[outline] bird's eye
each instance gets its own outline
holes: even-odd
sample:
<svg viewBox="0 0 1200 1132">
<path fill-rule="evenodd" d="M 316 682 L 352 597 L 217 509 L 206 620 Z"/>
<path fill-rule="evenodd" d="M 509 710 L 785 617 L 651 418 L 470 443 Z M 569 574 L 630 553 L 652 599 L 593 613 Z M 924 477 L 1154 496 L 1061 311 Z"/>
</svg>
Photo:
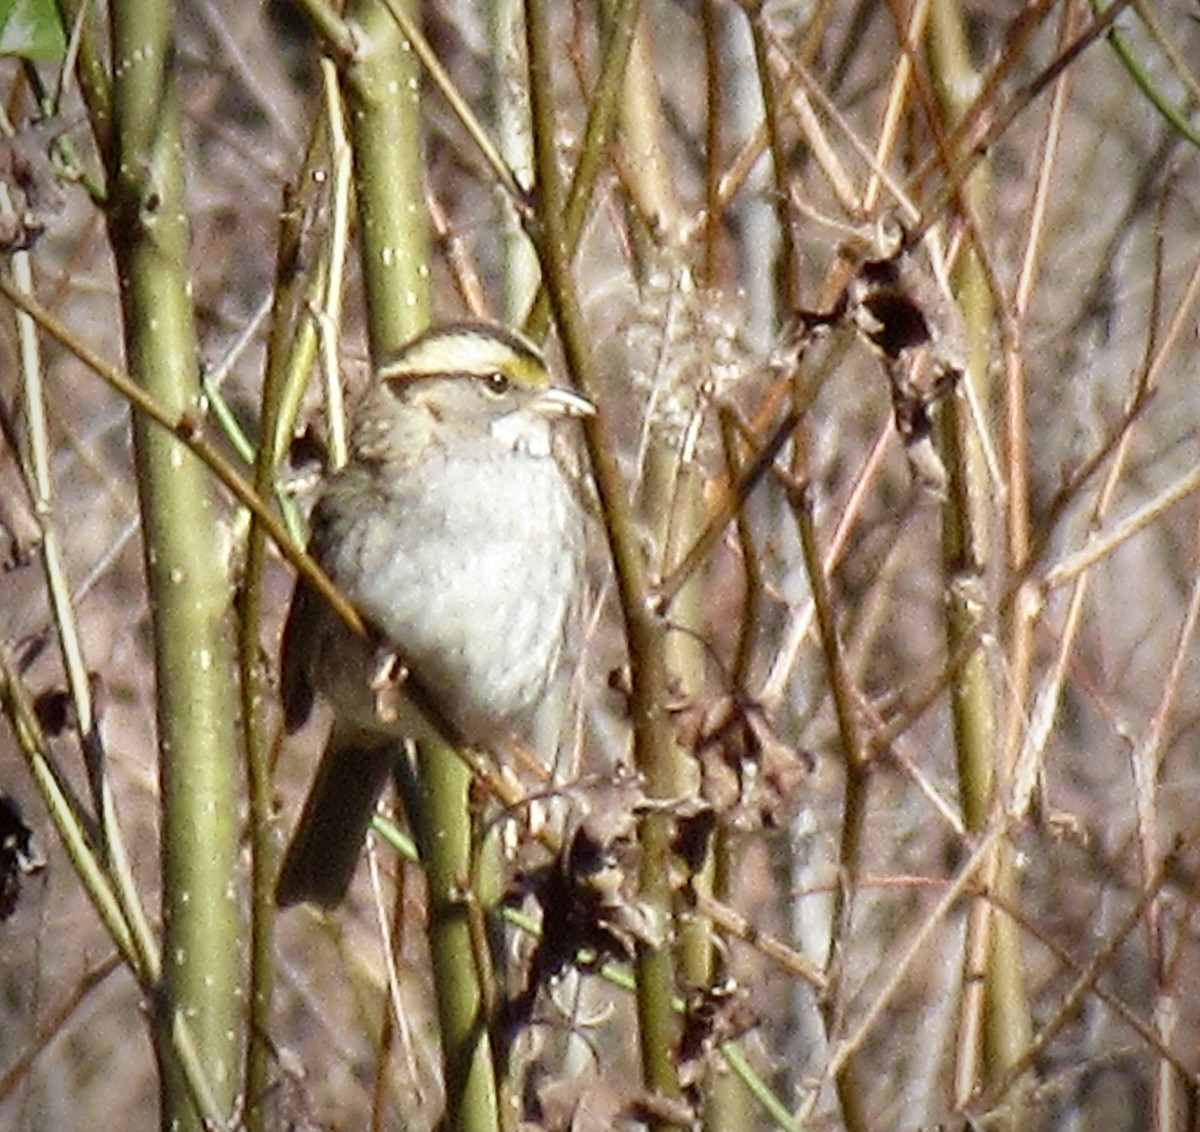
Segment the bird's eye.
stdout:
<svg viewBox="0 0 1200 1132">
<path fill-rule="evenodd" d="M 507 392 L 511 386 L 511 382 L 508 376 L 500 371 L 494 371 L 484 376 L 483 381 L 485 388 L 491 393 L 498 396 Z"/>
</svg>

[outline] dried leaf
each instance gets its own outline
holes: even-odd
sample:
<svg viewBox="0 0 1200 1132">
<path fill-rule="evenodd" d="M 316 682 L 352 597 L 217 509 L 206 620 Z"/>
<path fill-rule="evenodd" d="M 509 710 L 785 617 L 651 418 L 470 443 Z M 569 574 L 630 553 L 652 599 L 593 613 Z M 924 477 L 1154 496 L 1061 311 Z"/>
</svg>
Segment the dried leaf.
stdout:
<svg viewBox="0 0 1200 1132">
<path fill-rule="evenodd" d="M 532 899 L 541 910 L 542 932 L 530 960 L 525 985 L 499 1010 L 496 1041 L 502 1056 L 520 1031 L 531 1023 L 540 990 L 571 965 L 587 971 L 597 969 L 609 960 L 632 960 L 638 945 L 659 946 L 664 942 L 654 935 L 652 919 L 636 899 L 636 814 L 644 797 L 639 780 L 632 776 L 620 776 L 589 793 L 579 784 L 569 792 L 579 799 L 575 820 L 567 832 L 561 851 L 545 865 L 520 871 L 509 891 L 508 901 Z"/>
<path fill-rule="evenodd" d="M 623 1092 L 619 1086 L 602 1079 L 593 1067 L 568 1077 L 541 1073 L 533 1075 L 526 1091 L 526 1111 L 523 1118 L 533 1127 L 546 1132 L 608 1132 L 615 1127 L 622 1111 L 631 1102 L 627 1090 Z"/>
<path fill-rule="evenodd" d="M 65 208 L 66 198 L 61 181 L 52 164 L 48 152 L 50 136 L 46 122 L 21 129 L 12 137 L 0 136 L 0 180 L 8 189 L 8 207 L 0 210 L 0 251 L 11 252 L 29 249 L 42 234 L 51 220 Z"/>
<path fill-rule="evenodd" d="M 780 826 L 786 818 L 800 786 L 811 770 L 811 756 L 779 740 L 759 704 L 726 694 L 705 698 L 695 697 L 672 707 L 681 741 L 693 750 L 700 763 L 702 778 L 701 797 L 727 824 L 746 829 Z"/>
<path fill-rule="evenodd" d="M 0 794 L 0 921 L 8 919 L 15 911 L 19 898 L 23 878 L 39 871 L 45 867 L 46 862 L 34 843 L 32 830 L 25 824 L 18 803 L 8 795 Z"/>
<path fill-rule="evenodd" d="M 716 986 L 696 988 L 688 996 L 684 1012 L 678 1059 L 680 1078 L 685 1085 L 698 1081 L 705 1062 L 714 1049 L 741 1036 L 758 1024 L 758 1018 L 750 1005 L 748 991 L 730 979 Z"/>
<path fill-rule="evenodd" d="M 946 474 L 938 454 L 929 441 L 932 427 L 931 410 L 938 400 L 951 391 L 966 369 L 966 341 L 960 311 L 897 218 L 886 214 L 879 219 L 870 251 L 865 255 L 833 307 L 827 312 L 798 311 L 801 324 L 808 333 L 839 325 L 853 328 L 879 356 L 890 387 L 895 422 L 917 480 L 936 495 L 944 495 Z"/>
</svg>

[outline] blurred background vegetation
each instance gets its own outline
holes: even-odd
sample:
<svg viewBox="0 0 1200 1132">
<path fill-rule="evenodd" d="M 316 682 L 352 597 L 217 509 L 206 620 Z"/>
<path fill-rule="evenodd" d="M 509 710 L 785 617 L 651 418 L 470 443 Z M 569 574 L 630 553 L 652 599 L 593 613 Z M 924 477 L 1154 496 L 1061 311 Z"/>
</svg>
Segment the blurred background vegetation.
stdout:
<svg viewBox="0 0 1200 1132">
<path fill-rule="evenodd" d="M 270 871 L 321 744 L 315 730 L 281 744 L 272 682 L 313 465 L 339 412 L 330 385 L 361 389 L 369 360 L 433 317 L 489 316 L 544 336 L 557 371 L 597 400 L 594 587 L 572 682 L 578 717 L 551 772 L 507 751 L 475 763 L 474 828 L 504 834 L 510 917 L 468 956 L 499 1093 L 481 1110 L 449 1105 L 450 1128 L 1185 1129 L 1197 1122 L 1197 863 L 1198 363 L 1197 16 L 1193 3 L 907 0 L 354 3 L 344 15 L 316 1 L 19 3 L 0 13 L 0 412 L 0 509 L 7 569 L 0 577 L 0 790 L 23 815 L 0 845 L 0 1127 L 67 1131 L 95 1127 L 434 1128 L 446 1106 L 421 875 L 385 814 L 346 909 L 272 917 Z M 459 896 L 477 910 L 491 899 L 464 873 Z"/>
</svg>

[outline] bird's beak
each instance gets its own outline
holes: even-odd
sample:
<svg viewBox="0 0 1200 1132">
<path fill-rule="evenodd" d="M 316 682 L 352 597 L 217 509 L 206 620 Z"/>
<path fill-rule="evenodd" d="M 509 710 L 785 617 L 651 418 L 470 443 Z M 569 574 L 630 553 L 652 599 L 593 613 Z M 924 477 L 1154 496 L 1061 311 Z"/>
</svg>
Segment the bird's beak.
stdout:
<svg viewBox="0 0 1200 1132">
<path fill-rule="evenodd" d="M 596 408 L 592 403 L 577 392 L 562 386 L 550 386 L 539 393 L 534 399 L 531 406 L 534 412 L 547 419 L 566 417 L 588 417 L 596 415 Z"/>
</svg>

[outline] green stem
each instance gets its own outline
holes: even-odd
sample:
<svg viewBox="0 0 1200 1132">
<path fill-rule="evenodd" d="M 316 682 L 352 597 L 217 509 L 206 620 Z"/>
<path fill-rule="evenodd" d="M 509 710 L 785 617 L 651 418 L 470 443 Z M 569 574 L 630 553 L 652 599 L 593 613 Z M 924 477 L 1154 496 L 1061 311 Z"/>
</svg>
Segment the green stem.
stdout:
<svg viewBox="0 0 1200 1132">
<path fill-rule="evenodd" d="M 1147 69 L 1139 60 L 1123 34 L 1114 27 L 1108 33 L 1108 41 L 1130 77 L 1152 105 L 1177 133 L 1194 146 L 1200 146 L 1200 132 L 1194 127 L 1185 114 L 1157 85 Z M 1099 0 L 1092 0 L 1092 9 L 1098 17 L 1104 13 Z M 1141 14 L 1141 5 L 1135 4 Z"/>
<path fill-rule="evenodd" d="M 563 237 L 568 257 L 572 258 L 580 240 L 592 195 L 618 112 L 625 85 L 625 75 L 640 11 L 640 0 L 620 0 L 607 24 L 607 35 L 596 89 L 589 107 L 580 153 L 566 197 Z M 525 330 L 536 339 L 543 337 L 548 327 L 550 314 L 549 297 L 543 280 L 524 322 Z"/>
<path fill-rule="evenodd" d="M 262 708 L 270 690 L 262 664 L 261 636 L 268 533 L 259 517 L 254 517 L 248 534 L 244 585 L 238 631 L 239 672 L 241 677 L 243 741 L 245 745 L 250 816 L 250 860 L 251 888 L 249 990 L 250 1030 L 245 1069 L 247 1130 L 259 1132 L 266 1126 L 265 1100 L 274 1058 L 269 1041 L 273 995 L 276 850 L 271 746 Z M 277 248 L 274 300 L 262 395 L 261 436 L 254 467 L 254 489 L 262 500 L 274 494 L 278 467 L 286 450 L 303 389 L 316 352 L 316 329 L 306 309 L 317 302 L 326 273 L 318 268 L 311 278 L 296 269 L 318 182 L 312 173 L 327 154 L 327 135 L 323 118 L 316 127 L 294 189 L 285 189 Z"/>
<path fill-rule="evenodd" d="M 969 829 L 980 832 L 988 822 L 1009 775 L 995 731 L 996 694 L 984 645 L 990 612 L 983 590 L 991 549 L 988 478 L 980 446 L 963 397 L 948 398 L 941 431 L 950 490 L 943 514 L 943 551 L 946 580 L 948 652 L 953 656 L 964 650 L 968 655 L 950 685 L 962 813 Z M 1016 925 L 1006 916 L 997 916 L 990 904 L 980 903 L 971 912 L 965 961 L 968 981 L 973 973 L 984 976 L 981 1000 L 969 985 L 963 1008 L 963 1034 L 970 1034 L 982 1022 L 983 1074 L 989 1083 L 1003 1077 L 1032 1040 L 1032 1024 Z M 946 120 L 953 126 L 969 112 L 964 94 L 978 82 L 967 39 L 964 14 L 956 0 L 934 0 L 928 32 L 930 64 Z M 993 309 L 986 276 L 975 248 L 967 247 L 952 279 L 967 331 L 968 365 L 963 380 L 970 383 L 979 405 L 988 403 L 989 346 Z M 990 862 L 989 883 L 1005 899 L 1016 897 L 1012 843 L 1001 837 Z M 989 200 L 989 167 L 985 161 L 962 185 L 963 201 L 975 219 L 976 236 Z M 975 1050 L 965 1039 L 959 1086 L 965 1089 L 974 1077 Z M 1021 1126 L 1023 1106 L 1015 1095 L 1006 1118 L 1006 1127 Z"/>
<path fill-rule="evenodd" d="M 342 66 L 354 160 L 362 268 L 368 297 L 367 316 L 371 355 L 377 363 L 400 347 L 429 321 L 428 230 L 424 193 L 420 123 L 420 73 L 417 58 L 387 7 L 375 0 L 357 0 L 347 8 L 346 19 L 357 31 L 355 55 Z M 418 5 L 411 0 L 402 5 L 411 20 L 417 17 Z"/>
<path fill-rule="evenodd" d="M 663 625 L 654 608 L 640 535 L 634 523 L 604 412 L 585 422 L 585 437 L 609 537 L 630 660 L 631 678 L 630 710 L 633 728 L 634 760 L 652 798 L 678 798 L 681 786 L 672 730 L 667 714 L 667 667 Z M 581 390 L 595 402 L 598 385 L 587 346 L 582 313 L 571 276 L 563 218 L 564 212 L 555 141 L 555 111 L 551 67 L 552 54 L 547 0 L 526 0 L 526 30 L 537 186 L 536 243 L 567 364 Z M 682 1095 L 674 1059 L 679 1025 L 672 1009 L 675 980 L 673 951 L 663 944 L 670 935 L 670 820 L 664 812 L 646 815 L 641 830 L 640 901 L 661 940 L 658 946 L 641 943 L 636 958 L 639 1028 L 644 1084 L 648 1090 L 670 1100 Z M 660 1116 L 649 1122 L 655 1132 L 675 1127 Z"/>
<path fill-rule="evenodd" d="M 187 1019 L 191 1052 L 214 1091 L 210 1102 L 228 1114 L 240 1090 L 238 1054 L 242 1030 L 236 864 L 239 829 L 235 773 L 235 692 L 228 620 L 230 584 L 211 484 L 201 462 L 178 440 L 135 414 L 133 431 L 153 625 L 161 798 L 164 943 L 163 985 L 156 1006 L 163 1128 L 202 1130 L 204 1123 L 187 1082 L 196 1070 L 181 1062 L 177 1021 Z M 175 83 L 172 5 L 158 0 L 116 0 L 111 7 L 113 129 L 109 183 L 112 205 L 109 222 L 121 294 L 126 352 L 132 378 L 168 411 L 183 414 L 196 409 L 199 392 L 196 337 L 187 264 L 189 250 L 179 100 Z"/>
<path fill-rule="evenodd" d="M 500 1127 L 498 1095 L 483 994 L 485 973 L 481 968 L 472 926 L 467 888 L 473 865 L 473 824 L 470 802 L 473 773 L 451 748 L 423 742 L 418 750 L 422 795 L 414 816 L 428 887 L 428 931 L 441 1034 L 446 1096 L 446 1127 L 453 1132 L 497 1132 Z"/>
</svg>

